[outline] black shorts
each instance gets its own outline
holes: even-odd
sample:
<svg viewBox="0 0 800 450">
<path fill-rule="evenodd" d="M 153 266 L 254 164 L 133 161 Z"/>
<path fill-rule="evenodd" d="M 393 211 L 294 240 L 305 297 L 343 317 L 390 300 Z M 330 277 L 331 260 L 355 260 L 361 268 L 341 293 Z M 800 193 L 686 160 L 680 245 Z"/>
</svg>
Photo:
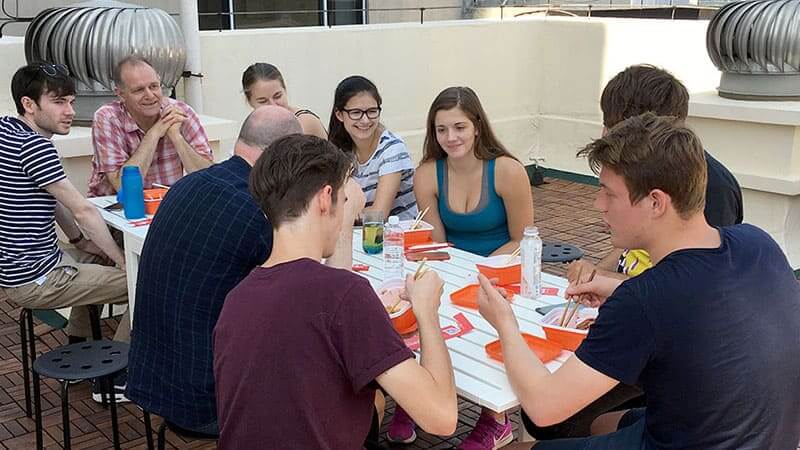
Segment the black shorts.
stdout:
<svg viewBox="0 0 800 450">
<path fill-rule="evenodd" d="M 628 411 L 620 420 L 617 431 L 609 434 L 583 438 L 561 439 L 549 441 L 540 441 L 533 445 L 532 450 L 645 450 L 645 408 L 639 408 Z"/>
</svg>

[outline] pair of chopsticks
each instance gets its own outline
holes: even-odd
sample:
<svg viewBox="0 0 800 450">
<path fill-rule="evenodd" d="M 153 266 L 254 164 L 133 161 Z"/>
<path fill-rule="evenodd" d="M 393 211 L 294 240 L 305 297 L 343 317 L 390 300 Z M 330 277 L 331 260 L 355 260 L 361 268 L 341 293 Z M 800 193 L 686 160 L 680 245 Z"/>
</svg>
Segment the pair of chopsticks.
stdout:
<svg viewBox="0 0 800 450">
<path fill-rule="evenodd" d="M 413 231 L 414 230 L 418 227 L 426 213 L 427 213 L 430 207 L 426 207 L 424 211 L 418 212 L 418 213 L 412 225 L 409 230 L 409 231 Z"/>
<path fill-rule="evenodd" d="M 413 279 L 417 280 L 422 277 L 422 276 L 431 269 L 427 265 L 427 258 L 423 258 L 414 274 Z M 396 302 L 388 308 L 388 312 L 391 313 L 395 312 L 396 309 L 402 300 L 402 299 L 398 298 Z"/>
<path fill-rule="evenodd" d="M 504 265 L 508 265 L 509 264 L 520 254 L 521 248 L 522 247 L 517 247 L 517 249 L 509 255 L 508 259 L 505 261 Z"/>
<path fill-rule="evenodd" d="M 152 218 L 146 218 L 142 219 L 130 221 L 127 223 L 133 227 L 137 227 L 149 225 L 152 221 Z"/>
<path fill-rule="evenodd" d="M 580 307 L 580 297 L 574 300 L 574 297 L 570 297 L 568 300 L 561 318 L 560 325 L 562 327 L 566 327 L 569 323 L 577 311 Z M 575 280 L 575 284 L 581 284 L 580 279 L 582 272 L 582 268 L 579 268 L 578 274 Z M 597 271 L 594 268 L 592 272 L 586 283 L 593 281 Z M 574 308 L 571 308 L 574 302 Z"/>
</svg>

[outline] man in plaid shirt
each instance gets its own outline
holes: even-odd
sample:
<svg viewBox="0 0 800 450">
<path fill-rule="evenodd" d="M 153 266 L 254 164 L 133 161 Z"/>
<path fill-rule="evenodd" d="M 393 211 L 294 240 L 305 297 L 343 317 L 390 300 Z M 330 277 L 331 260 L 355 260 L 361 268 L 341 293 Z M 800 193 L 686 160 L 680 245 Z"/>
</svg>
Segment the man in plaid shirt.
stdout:
<svg viewBox="0 0 800 450">
<path fill-rule="evenodd" d="M 113 75 L 116 93 L 120 99 L 98 109 L 95 114 L 92 129 L 94 153 L 92 161 L 92 174 L 89 184 L 89 196 L 101 196 L 114 194 L 119 190 L 121 182 L 121 171 L 123 166 L 138 166 L 146 189 L 154 184 L 171 185 L 183 176 L 184 171 L 189 173 L 211 166 L 213 159 L 206 133 L 196 113 L 185 103 L 163 96 L 159 76 L 147 60 L 138 56 L 128 56 L 116 65 Z"/>
</svg>

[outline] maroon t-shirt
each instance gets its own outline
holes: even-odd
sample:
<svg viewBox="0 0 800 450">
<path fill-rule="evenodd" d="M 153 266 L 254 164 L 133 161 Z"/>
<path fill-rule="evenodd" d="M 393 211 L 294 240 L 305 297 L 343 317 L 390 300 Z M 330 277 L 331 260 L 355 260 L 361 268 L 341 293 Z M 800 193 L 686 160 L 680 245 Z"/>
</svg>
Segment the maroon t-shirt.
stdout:
<svg viewBox="0 0 800 450">
<path fill-rule="evenodd" d="M 394 329 L 381 303 L 369 283 L 362 277 L 345 270 L 330 268 L 310 259 L 301 259 L 268 268 L 257 268 L 228 294 L 214 332 L 214 369 L 221 449 L 361 449 L 368 432 L 374 407 L 375 377 L 413 356 Z"/>
</svg>

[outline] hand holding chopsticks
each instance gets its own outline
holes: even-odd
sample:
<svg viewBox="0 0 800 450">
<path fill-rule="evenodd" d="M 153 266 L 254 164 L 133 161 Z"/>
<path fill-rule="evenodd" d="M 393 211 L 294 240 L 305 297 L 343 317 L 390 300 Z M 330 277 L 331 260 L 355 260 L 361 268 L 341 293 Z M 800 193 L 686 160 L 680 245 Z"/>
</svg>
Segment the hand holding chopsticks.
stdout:
<svg viewBox="0 0 800 450">
<path fill-rule="evenodd" d="M 573 317 L 579 308 L 584 297 L 582 294 L 577 296 L 570 296 L 566 305 L 560 321 L 560 326 L 567 327 Z M 575 286 L 582 284 L 581 279 L 582 270 L 579 269 L 578 275 L 573 282 Z M 597 272 L 594 268 L 586 283 L 592 282 Z M 571 308 L 574 301 L 574 308 Z"/>
<path fill-rule="evenodd" d="M 426 264 L 427 262 L 427 258 L 423 258 L 419 265 L 418 266 L 413 277 L 415 281 L 419 279 L 421 277 L 429 270 L 430 270 Z"/>
</svg>

